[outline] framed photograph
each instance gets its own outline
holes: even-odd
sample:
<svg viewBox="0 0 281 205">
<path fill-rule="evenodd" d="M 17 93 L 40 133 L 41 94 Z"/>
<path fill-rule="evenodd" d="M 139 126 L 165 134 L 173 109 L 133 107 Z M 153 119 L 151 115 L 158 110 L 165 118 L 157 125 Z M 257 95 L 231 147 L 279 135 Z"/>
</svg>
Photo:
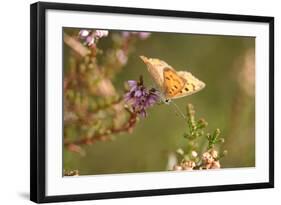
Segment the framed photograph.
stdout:
<svg viewBox="0 0 281 205">
<path fill-rule="evenodd" d="M 266 188 L 274 188 L 274 17 L 162 10 L 88 5 L 40 2 L 31 5 L 31 126 L 31 142 L 30 199 L 37 203 L 176 194 Z"/>
</svg>

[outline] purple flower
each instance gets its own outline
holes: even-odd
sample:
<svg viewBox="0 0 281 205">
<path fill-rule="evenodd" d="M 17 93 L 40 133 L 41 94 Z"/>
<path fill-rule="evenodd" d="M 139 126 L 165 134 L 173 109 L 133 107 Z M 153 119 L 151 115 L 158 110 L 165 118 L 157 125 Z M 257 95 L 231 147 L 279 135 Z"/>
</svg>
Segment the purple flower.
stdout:
<svg viewBox="0 0 281 205">
<path fill-rule="evenodd" d="M 128 83 L 130 90 L 125 94 L 124 98 L 125 102 L 129 103 L 132 107 L 134 112 L 138 113 L 139 114 L 143 117 L 147 117 L 147 113 L 146 110 L 150 107 L 152 107 L 155 103 L 159 102 L 160 96 L 159 98 L 159 94 L 157 90 L 153 88 L 148 90 L 143 84 L 142 77 L 138 82 L 133 80 L 128 81 Z"/>
<path fill-rule="evenodd" d="M 83 39 L 84 39 L 89 36 L 90 32 L 88 30 L 82 29 L 84 30 L 80 30 L 79 35 L 80 38 Z"/>
<path fill-rule="evenodd" d="M 110 33 L 106 30 L 98 30 L 92 31 L 84 29 L 83 29 L 81 30 L 80 30 L 78 35 L 79 39 L 81 39 L 85 45 L 90 46 L 88 47 L 94 46 L 95 42 L 96 44 L 99 38 L 100 40 L 100 38 L 108 36 L 108 33 Z"/>
<path fill-rule="evenodd" d="M 95 42 L 95 40 L 93 36 L 88 36 L 87 38 L 86 36 L 85 42 L 88 46 L 92 46 Z"/>
</svg>

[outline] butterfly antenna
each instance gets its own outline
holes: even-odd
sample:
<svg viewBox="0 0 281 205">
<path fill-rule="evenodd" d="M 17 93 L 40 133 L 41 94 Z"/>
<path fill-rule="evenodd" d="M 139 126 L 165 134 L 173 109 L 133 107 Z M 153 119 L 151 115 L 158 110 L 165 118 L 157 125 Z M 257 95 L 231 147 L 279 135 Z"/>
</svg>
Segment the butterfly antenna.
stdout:
<svg viewBox="0 0 281 205">
<path fill-rule="evenodd" d="M 171 101 L 171 102 L 175 107 L 177 111 L 184 120 L 188 119 L 186 117 L 178 106 L 174 101 Z"/>
</svg>

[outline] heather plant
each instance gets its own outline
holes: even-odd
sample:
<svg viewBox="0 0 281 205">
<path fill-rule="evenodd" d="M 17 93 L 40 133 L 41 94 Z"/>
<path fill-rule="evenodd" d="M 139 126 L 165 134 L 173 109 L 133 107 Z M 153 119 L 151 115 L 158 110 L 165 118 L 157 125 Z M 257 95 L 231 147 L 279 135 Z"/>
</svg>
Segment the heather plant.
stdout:
<svg viewBox="0 0 281 205">
<path fill-rule="evenodd" d="M 67 32 L 69 33 L 64 32 L 64 43 L 69 49 L 69 58 L 65 59 L 64 84 L 64 145 L 67 150 L 85 155 L 82 145 L 88 145 L 93 144 L 98 141 L 104 141 L 113 140 L 117 134 L 124 132 L 132 132 L 137 122 L 137 114 L 124 105 L 123 93 L 118 92 L 112 82 L 116 75 L 123 69 L 127 62 L 130 53 L 134 52 L 134 46 L 138 41 L 142 41 L 149 37 L 150 33 L 142 32 L 132 32 L 134 33 L 123 32 L 110 34 L 107 30 L 89 30 L 85 29 L 81 30 L 74 29 Z M 105 49 L 99 46 L 104 40 L 111 45 Z"/>
<path fill-rule="evenodd" d="M 179 148 L 176 152 L 179 163 L 173 166 L 173 170 L 182 170 L 205 169 L 217 169 L 221 167 L 220 161 L 218 161 L 228 153 L 225 149 L 221 154 L 219 151 L 220 145 L 224 142 L 224 138 L 221 137 L 221 133 L 219 129 L 217 129 L 212 133 L 206 132 L 205 130 L 208 124 L 203 118 L 196 120 L 195 115 L 195 110 L 192 104 L 188 104 L 187 107 L 186 121 L 187 131 L 183 134 L 183 138 L 186 139 L 186 148 Z"/>
</svg>

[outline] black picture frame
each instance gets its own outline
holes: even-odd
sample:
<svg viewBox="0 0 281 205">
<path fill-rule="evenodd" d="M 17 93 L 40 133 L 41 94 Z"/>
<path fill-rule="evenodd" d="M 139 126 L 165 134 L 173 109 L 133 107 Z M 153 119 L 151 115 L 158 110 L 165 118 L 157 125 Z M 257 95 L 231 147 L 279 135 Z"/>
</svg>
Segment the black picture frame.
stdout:
<svg viewBox="0 0 281 205">
<path fill-rule="evenodd" d="M 179 11 L 136 8 L 115 7 L 75 4 L 37 2 L 30 6 L 30 101 L 30 199 L 36 203 L 86 200 L 133 197 L 193 193 L 252 189 L 269 188 L 274 188 L 274 17 L 225 14 Z M 135 15 L 133 14 L 142 15 L 161 16 L 202 19 L 210 19 L 236 21 L 261 22 L 269 24 L 269 104 L 269 123 L 269 140 L 269 181 L 261 183 L 235 184 L 186 188 L 176 188 L 152 190 L 146 190 L 98 193 L 50 196 L 46 196 L 46 167 L 45 163 L 46 155 L 46 145 L 45 141 L 46 137 L 45 119 L 46 115 L 46 81 L 45 79 L 46 69 L 45 65 L 46 61 L 45 57 L 46 21 L 46 11 L 49 9 L 56 10 L 79 11 L 109 13 L 117 13 Z"/>
</svg>

